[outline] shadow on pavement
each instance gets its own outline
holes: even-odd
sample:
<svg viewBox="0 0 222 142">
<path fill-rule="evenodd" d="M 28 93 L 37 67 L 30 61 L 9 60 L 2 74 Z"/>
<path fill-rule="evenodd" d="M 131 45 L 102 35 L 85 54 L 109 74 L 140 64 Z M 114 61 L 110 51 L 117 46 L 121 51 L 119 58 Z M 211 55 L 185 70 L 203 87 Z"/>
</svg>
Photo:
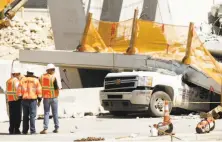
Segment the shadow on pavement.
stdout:
<svg viewBox="0 0 222 142">
<path fill-rule="evenodd" d="M 98 116 L 96 117 L 99 118 L 114 119 L 129 119 L 144 118 L 150 118 L 152 117 L 147 114 L 141 113 L 136 113 L 120 116 L 115 116 L 109 113 L 106 114 L 101 114 Z"/>
<path fill-rule="evenodd" d="M 149 112 L 144 112 L 140 113 L 134 113 L 126 115 L 115 116 L 109 113 L 101 114 L 98 116 L 96 117 L 98 118 L 113 119 L 129 119 L 144 118 L 159 118 L 157 117 L 153 117 L 149 114 L 147 113 Z M 187 116 L 192 113 L 193 114 L 197 114 L 194 112 L 181 109 L 176 110 L 178 111 L 173 111 L 172 110 L 171 115 L 176 116 L 182 116 L 186 115 L 184 116 L 188 115 Z"/>
<path fill-rule="evenodd" d="M 9 133 L 0 133 L 0 135 L 9 135 Z"/>
</svg>

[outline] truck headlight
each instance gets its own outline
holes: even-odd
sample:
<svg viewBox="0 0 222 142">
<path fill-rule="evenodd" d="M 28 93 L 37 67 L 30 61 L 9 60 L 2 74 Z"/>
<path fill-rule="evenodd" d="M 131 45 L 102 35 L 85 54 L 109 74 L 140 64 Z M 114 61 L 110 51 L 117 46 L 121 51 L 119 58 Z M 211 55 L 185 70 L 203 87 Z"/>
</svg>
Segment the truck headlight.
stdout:
<svg viewBox="0 0 222 142">
<path fill-rule="evenodd" d="M 144 76 L 145 77 L 139 77 L 138 80 L 138 86 L 152 86 L 152 82 L 153 78 L 152 77 L 148 77 Z"/>
<path fill-rule="evenodd" d="M 152 87 L 152 83 L 153 79 L 152 77 L 147 77 L 147 86 L 148 86 Z"/>
</svg>

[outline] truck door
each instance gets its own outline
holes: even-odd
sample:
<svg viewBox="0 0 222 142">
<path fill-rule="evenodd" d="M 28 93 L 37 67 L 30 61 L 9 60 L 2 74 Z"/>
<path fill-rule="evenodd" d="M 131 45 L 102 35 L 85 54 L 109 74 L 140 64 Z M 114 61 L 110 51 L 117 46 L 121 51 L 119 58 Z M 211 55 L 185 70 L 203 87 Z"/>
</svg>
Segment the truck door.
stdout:
<svg viewBox="0 0 222 142">
<path fill-rule="evenodd" d="M 206 90 L 199 87 L 195 87 L 189 86 L 186 84 L 185 84 L 183 89 L 182 100 L 182 105 L 185 109 L 189 110 L 198 111 L 209 111 L 210 109 L 210 92 Z"/>
</svg>

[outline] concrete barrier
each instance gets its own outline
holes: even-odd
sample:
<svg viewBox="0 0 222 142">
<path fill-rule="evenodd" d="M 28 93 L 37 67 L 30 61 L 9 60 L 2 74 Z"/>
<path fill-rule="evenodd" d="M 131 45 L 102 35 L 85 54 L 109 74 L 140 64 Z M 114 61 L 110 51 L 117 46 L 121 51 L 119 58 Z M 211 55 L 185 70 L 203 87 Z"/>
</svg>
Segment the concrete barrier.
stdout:
<svg viewBox="0 0 222 142">
<path fill-rule="evenodd" d="M 7 112 L 6 101 L 5 94 L 0 94 L 0 114 L 1 112 L 0 118 L 0 122 L 4 122 L 9 120 L 9 118 Z"/>
<path fill-rule="evenodd" d="M 59 104 L 58 111 L 59 118 L 69 118 L 71 117 L 78 118 L 85 117 L 83 116 L 87 113 L 91 113 L 92 115 L 96 115 L 100 113 L 105 113 L 100 103 L 99 95 L 99 91 L 103 88 L 83 88 L 81 89 L 68 89 L 60 90 L 60 94 L 58 100 Z M 43 101 L 42 101 L 40 106 L 37 110 L 37 115 L 39 118 L 43 117 L 44 113 Z M 51 111 L 50 114 L 51 115 L 52 115 Z"/>
<path fill-rule="evenodd" d="M 64 117 L 83 117 L 85 113 L 91 113 L 94 115 L 95 115 L 103 111 L 101 107 L 99 96 L 99 91 L 103 88 L 87 88 L 83 89 L 70 89 L 62 90 L 60 91 L 59 102 L 59 117 L 63 118 Z"/>
</svg>

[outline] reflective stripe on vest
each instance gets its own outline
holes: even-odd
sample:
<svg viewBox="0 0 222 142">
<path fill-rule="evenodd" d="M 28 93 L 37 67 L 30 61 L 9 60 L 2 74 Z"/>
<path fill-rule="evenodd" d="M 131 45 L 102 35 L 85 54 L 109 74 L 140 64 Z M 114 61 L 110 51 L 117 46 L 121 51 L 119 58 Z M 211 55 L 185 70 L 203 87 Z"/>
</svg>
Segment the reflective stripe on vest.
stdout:
<svg viewBox="0 0 222 142">
<path fill-rule="evenodd" d="M 18 99 L 16 88 L 16 83 L 17 79 L 15 78 L 8 80 L 6 85 L 7 93 L 7 97 L 8 101 L 17 101 Z"/>
<path fill-rule="evenodd" d="M 43 98 L 53 98 L 57 97 L 57 94 L 55 92 L 54 83 L 55 77 L 51 75 L 47 74 L 45 74 L 41 77 L 40 81 L 41 79 L 42 90 Z"/>
</svg>

